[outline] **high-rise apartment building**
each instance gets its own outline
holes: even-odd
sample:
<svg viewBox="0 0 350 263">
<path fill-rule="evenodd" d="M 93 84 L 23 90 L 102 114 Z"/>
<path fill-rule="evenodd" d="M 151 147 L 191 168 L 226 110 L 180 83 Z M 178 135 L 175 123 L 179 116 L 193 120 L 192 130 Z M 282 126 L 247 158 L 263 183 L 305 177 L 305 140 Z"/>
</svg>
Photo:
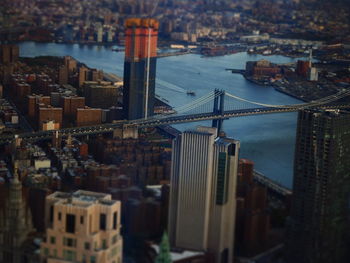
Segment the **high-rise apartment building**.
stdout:
<svg viewBox="0 0 350 263">
<path fill-rule="evenodd" d="M 350 112 L 336 110 L 336 111 L 303 110 L 299 112 L 294 167 L 293 198 L 287 238 L 287 252 L 286 256 L 287 262 L 312 263 L 340 263 L 349 261 L 349 244 L 350 208 L 349 204 L 350 196 Z"/>
<path fill-rule="evenodd" d="M 3 44 L 1 45 L 0 46 L 0 63 L 5 64 L 9 63 L 13 63 L 17 62 L 19 55 L 19 47 L 16 45 L 7 44 Z"/>
<path fill-rule="evenodd" d="M 173 141 L 172 165 L 170 191 L 169 217 L 168 228 L 171 245 L 180 248 L 212 252 L 216 262 L 233 262 L 234 234 L 236 202 L 236 186 L 239 149 L 240 145 L 238 141 L 226 137 L 223 133 L 218 137 L 216 128 L 199 127 L 194 131 L 185 131 Z"/>
<path fill-rule="evenodd" d="M 120 216 L 121 206 L 120 201 L 111 200 L 111 195 L 100 193 L 79 190 L 71 194 L 60 192 L 56 192 L 50 195 L 46 199 L 46 224 L 48 227 L 46 233 L 46 241 L 41 244 L 41 257 L 48 263 L 78 262 L 85 263 L 122 263 L 122 238 L 120 234 Z"/>
<path fill-rule="evenodd" d="M 159 22 L 153 19 L 143 19 L 133 18 L 126 21 L 125 44 L 124 80 L 123 100 L 124 118 L 129 120 L 143 118 L 153 115 L 155 96 L 156 59 L 157 57 L 157 43 Z"/>
</svg>

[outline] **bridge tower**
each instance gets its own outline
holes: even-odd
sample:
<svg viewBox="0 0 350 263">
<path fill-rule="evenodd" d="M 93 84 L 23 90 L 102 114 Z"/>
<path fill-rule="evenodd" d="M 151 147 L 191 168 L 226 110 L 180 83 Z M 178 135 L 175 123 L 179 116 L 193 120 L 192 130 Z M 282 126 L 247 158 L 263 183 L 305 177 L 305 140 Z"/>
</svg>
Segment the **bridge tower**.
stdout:
<svg viewBox="0 0 350 263">
<path fill-rule="evenodd" d="M 222 115 L 224 112 L 224 104 L 225 92 L 226 91 L 222 90 L 215 89 L 214 93 L 215 93 L 213 109 L 213 113 L 216 115 Z M 217 128 L 218 134 L 221 132 L 222 127 L 223 123 L 223 119 L 214 119 L 212 122 L 212 127 L 213 127 Z"/>
</svg>

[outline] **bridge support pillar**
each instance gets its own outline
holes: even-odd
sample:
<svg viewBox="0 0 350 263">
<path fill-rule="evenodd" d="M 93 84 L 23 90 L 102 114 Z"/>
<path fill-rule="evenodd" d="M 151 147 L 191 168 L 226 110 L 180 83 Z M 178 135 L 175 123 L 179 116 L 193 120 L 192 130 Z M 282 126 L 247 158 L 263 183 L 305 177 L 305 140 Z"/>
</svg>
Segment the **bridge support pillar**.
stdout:
<svg viewBox="0 0 350 263">
<path fill-rule="evenodd" d="M 215 96 L 214 101 L 213 114 L 218 115 L 222 115 L 224 112 L 224 105 L 225 91 L 223 90 L 219 90 L 215 89 Z M 218 134 L 221 132 L 223 124 L 223 119 L 219 118 L 221 119 L 214 119 L 212 122 L 212 127 L 218 128 L 217 129 Z"/>
</svg>

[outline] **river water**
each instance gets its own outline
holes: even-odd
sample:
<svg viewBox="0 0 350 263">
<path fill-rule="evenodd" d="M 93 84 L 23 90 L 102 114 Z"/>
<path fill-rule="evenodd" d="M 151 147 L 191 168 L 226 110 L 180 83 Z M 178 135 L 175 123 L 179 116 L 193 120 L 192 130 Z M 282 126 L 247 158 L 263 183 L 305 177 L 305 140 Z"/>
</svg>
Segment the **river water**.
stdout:
<svg viewBox="0 0 350 263">
<path fill-rule="evenodd" d="M 269 104 L 291 104 L 300 103 L 300 101 L 276 91 L 270 87 L 261 87 L 246 80 L 240 75 L 230 73 L 224 68 L 231 68 L 244 69 L 246 61 L 253 60 L 266 59 L 276 63 L 292 63 L 295 59 L 282 56 L 273 56 L 265 57 L 258 55 L 249 55 L 244 52 L 235 54 L 217 57 L 204 57 L 194 54 L 161 58 L 157 62 L 157 81 L 156 93 L 169 101 L 170 106 L 181 106 L 209 93 L 215 89 L 223 89 L 230 93 L 249 100 Z M 240 140 L 241 144 L 240 158 L 247 158 L 255 161 L 255 169 L 272 179 L 289 188 L 292 186 L 293 161 L 297 114 L 293 113 L 274 114 L 236 118 L 224 121 L 224 131 L 231 137 Z M 124 52 L 113 52 L 110 47 L 68 44 L 24 42 L 20 44 L 20 55 L 25 57 L 44 56 L 42 55 L 60 56 L 69 55 L 93 68 L 102 69 L 106 72 L 111 72 L 123 77 Z M 196 125 L 210 125 L 209 121 L 199 123 L 188 123 L 174 126 L 180 129 L 192 128 Z M 196 97 L 186 95 L 187 90 L 195 91 Z"/>
</svg>

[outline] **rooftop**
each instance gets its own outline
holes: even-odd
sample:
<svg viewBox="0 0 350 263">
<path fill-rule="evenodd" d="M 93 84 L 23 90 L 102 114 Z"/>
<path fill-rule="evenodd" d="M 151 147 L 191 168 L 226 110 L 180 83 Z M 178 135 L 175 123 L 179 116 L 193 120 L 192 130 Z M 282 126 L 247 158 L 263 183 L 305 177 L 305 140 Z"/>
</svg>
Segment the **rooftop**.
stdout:
<svg viewBox="0 0 350 263">
<path fill-rule="evenodd" d="M 111 199 L 111 195 L 107 194 L 88 191 L 80 190 L 77 191 L 73 193 L 57 192 L 55 192 L 47 198 L 55 200 L 59 203 L 67 205 L 72 205 L 76 206 L 87 207 L 94 204 L 98 204 L 107 205 L 109 206 L 114 204 L 119 201 L 116 201 Z"/>
</svg>

